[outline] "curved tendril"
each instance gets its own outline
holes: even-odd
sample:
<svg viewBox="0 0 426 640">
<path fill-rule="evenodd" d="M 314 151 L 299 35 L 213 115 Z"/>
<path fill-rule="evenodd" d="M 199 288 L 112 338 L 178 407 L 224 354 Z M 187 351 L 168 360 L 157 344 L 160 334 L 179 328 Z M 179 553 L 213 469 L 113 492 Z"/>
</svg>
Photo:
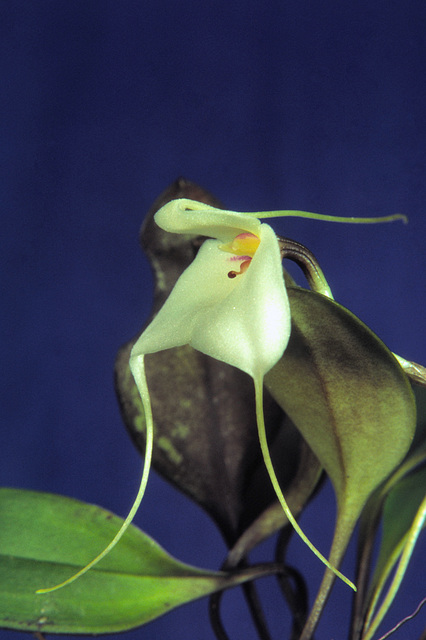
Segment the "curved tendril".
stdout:
<svg viewBox="0 0 426 640">
<path fill-rule="evenodd" d="M 58 590 L 72 583 L 86 573 L 108 554 L 116 545 L 122 537 L 130 525 L 139 507 L 145 492 L 148 480 L 151 464 L 153 445 L 153 425 L 152 412 L 149 393 L 147 385 L 143 356 L 138 362 L 139 366 L 137 372 L 132 372 L 136 380 L 142 400 L 145 413 L 146 423 L 146 444 L 143 471 L 139 488 L 133 504 L 127 516 L 119 530 L 111 541 L 103 551 L 84 567 L 75 574 L 66 580 L 52 587 L 39 589 L 35 592 L 38 594 L 43 594 Z"/>
<path fill-rule="evenodd" d="M 368 224 L 385 223 L 400 220 L 406 225 L 408 222 L 408 217 L 403 214 L 394 214 L 386 216 L 372 217 L 352 217 L 336 216 L 296 210 L 278 210 L 274 211 L 250 212 L 245 212 L 245 215 L 262 219 L 266 218 L 281 217 L 291 217 L 306 218 L 331 222 L 355 224 Z"/>
<path fill-rule="evenodd" d="M 263 378 L 254 378 L 255 394 L 256 414 L 259 438 L 262 454 L 267 471 L 275 492 L 286 516 L 296 532 L 315 555 L 339 578 L 356 592 L 356 586 L 326 559 L 311 542 L 307 537 L 298 524 L 291 511 L 285 499 L 280 487 L 272 462 L 267 441 L 263 410 Z"/>
</svg>

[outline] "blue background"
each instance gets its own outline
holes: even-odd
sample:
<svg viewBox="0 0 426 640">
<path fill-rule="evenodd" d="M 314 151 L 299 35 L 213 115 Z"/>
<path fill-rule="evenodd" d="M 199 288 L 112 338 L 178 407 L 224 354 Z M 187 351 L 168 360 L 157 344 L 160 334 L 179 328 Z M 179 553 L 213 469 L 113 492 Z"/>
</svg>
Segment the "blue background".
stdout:
<svg viewBox="0 0 426 640">
<path fill-rule="evenodd" d="M 124 516 L 138 485 L 140 461 L 123 428 L 113 390 L 112 371 L 116 349 L 139 329 L 149 313 L 153 285 L 148 265 L 138 246 L 138 228 L 150 204 L 180 174 L 213 191 L 230 208 L 242 210 L 297 208 L 332 214 L 367 216 L 404 212 L 411 223 L 356 227 L 290 219 L 274 222 L 276 230 L 307 245 L 317 256 L 337 298 L 374 329 L 394 352 L 426 364 L 425 303 L 426 4 L 422 1 L 403 0 L 348 3 L 329 0 L 202 1 L 16 0 L 0 5 L 1 129 L 1 444 L 0 484 L 60 493 L 102 505 Z M 199 510 L 153 474 L 137 523 L 180 559 L 199 566 L 217 569 L 227 551 L 217 530 Z M 126 638 L 211 640 L 205 600 L 178 610 Z M 381 633 L 412 611 L 425 594 L 424 541 L 409 572 L 407 586 Z M 344 640 L 346 634 L 350 590 L 337 584 L 316 640 Z M 322 516 L 334 499 L 328 486 L 301 520 L 314 542 L 326 550 L 331 538 L 332 515 Z M 240 595 L 228 594 L 224 600 L 224 615 L 231 638 L 254 638 Z M 286 638 L 287 619 L 273 580 L 262 581 L 268 615 L 276 638 Z M 297 540 L 292 547 L 296 564 L 309 575 L 315 593 L 323 568 Z M 425 611 L 395 635 L 395 640 L 416 639 L 425 622 Z M 19 639 L 25 635 L 0 630 L 0 640 Z M 343 569 L 353 574 L 353 558 L 350 553 Z M 255 558 L 266 559 L 270 546 L 264 545 Z"/>
</svg>

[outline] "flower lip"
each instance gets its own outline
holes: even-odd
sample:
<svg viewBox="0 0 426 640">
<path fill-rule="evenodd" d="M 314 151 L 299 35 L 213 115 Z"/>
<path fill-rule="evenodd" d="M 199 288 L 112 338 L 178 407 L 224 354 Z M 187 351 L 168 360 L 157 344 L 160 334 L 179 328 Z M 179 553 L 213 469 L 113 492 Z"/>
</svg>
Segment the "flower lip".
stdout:
<svg viewBox="0 0 426 640">
<path fill-rule="evenodd" d="M 257 232 L 261 242 L 251 261 L 243 260 L 244 256 L 234 256 L 220 250 L 221 239 L 205 241 L 193 261 L 181 275 L 165 303 L 134 345 L 131 356 L 133 366 L 137 369 L 137 359 L 147 354 L 187 344 L 209 356 L 238 368 L 254 378 L 263 376 L 281 357 L 287 345 L 291 326 L 289 305 L 283 277 L 281 258 L 278 242 L 274 231 L 268 224 L 262 224 Z M 232 267 L 240 267 L 243 262 L 248 262 L 249 267 L 242 277 L 227 277 Z M 240 231 L 234 229 L 229 241 L 233 240 Z M 231 261 L 233 257 L 238 261 Z"/>
</svg>

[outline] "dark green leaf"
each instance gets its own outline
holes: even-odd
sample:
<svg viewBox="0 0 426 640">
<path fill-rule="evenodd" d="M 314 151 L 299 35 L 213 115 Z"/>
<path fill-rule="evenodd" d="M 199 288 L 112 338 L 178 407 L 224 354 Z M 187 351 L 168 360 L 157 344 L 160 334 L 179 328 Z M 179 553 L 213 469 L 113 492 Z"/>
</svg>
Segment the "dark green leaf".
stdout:
<svg viewBox="0 0 426 640">
<path fill-rule="evenodd" d="M 372 601 L 373 593 L 377 592 L 379 583 L 383 580 L 386 566 L 386 560 L 394 556 L 394 562 L 388 567 L 389 571 L 398 558 L 395 551 L 409 529 L 421 500 L 415 505 L 417 491 L 426 492 L 425 481 L 421 479 L 422 475 L 421 470 L 426 461 L 426 387 L 414 385 L 413 389 L 416 400 L 417 420 L 415 436 L 409 451 L 403 462 L 392 474 L 383 485 L 376 490 L 369 499 L 361 515 L 358 540 L 357 575 L 358 590 L 354 604 L 353 627 L 353 638 L 358 638 L 364 624 L 366 613 Z M 400 519 L 397 507 L 393 514 L 389 509 L 388 497 L 396 491 L 389 505 L 394 504 L 395 497 L 399 496 L 399 487 L 401 483 L 405 484 L 405 478 L 413 472 L 415 478 L 420 471 L 420 479 L 414 481 L 416 485 L 414 493 L 409 498 L 407 504 L 401 503 L 402 510 Z M 385 501 L 388 505 L 386 510 L 387 514 L 383 529 L 383 537 L 381 543 L 380 558 L 374 572 L 374 578 L 371 578 L 371 567 L 374 543 L 381 518 Z M 368 591 L 368 579 L 372 580 Z"/>
<path fill-rule="evenodd" d="M 400 545 L 411 526 L 420 505 L 426 494 L 426 466 L 422 466 L 410 474 L 393 487 L 385 501 L 383 515 L 383 529 L 379 555 L 372 581 L 373 588 L 379 583 L 388 563 Z"/>
<path fill-rule="evenodd" d="M 394 357 L 378 338 L 354 315 L 330 299 L 314 292 L 296 288 L 288 288 L 293 322 L 290 342 L 282 359 L 265 378 L 265 383 L 273 396 L 291 418 L 321 462 L 332 481 L 337 496 L 338 514 L 330 560 L 335 566 L 339 564 L 364 503 L 374 490 L 402 460 L 412 442 L 415 425 L 415 403 L 408 379 Z M 334 576 L 327 572 L 310 623 L 312 628 L 324 604 Z"/>
<path fill-rule="evenodd" d="M 27 631 L 85 634 L 115 632 L 141 625 L 185 603 L 265 574 L 255 569 L 230 575 L 196 569 L 172 558 L 155 542 L 132 525 L 117 546 L 95 567 L 71 585 L 47 594 L 35 594 L 37 589 L 52 586 L 67 578 L 101 551 L 111 539 L 122 523 L 121 519 L 98 507 L 57 495 L 0 488 L 0 626 Z"/>
<path fill-rule="evenodd" d="M 402 459 L 411 444 L 415 425 L 415 409 L 414 398 L 407 378 L 393 356 L 375 335 L 351 313 L 330 299 L 310 291 L 294 288 L 289 290 L 293 323 L 290 343 L 281 361 L 267 376 L 265 382 L 273 395 L 292 419 L 322 463 L 334 485 L 339 505 L 358 512 L 371 492 L 386 478 Z"/>
<path fill-rule="evenodd" d="M 390 491 L 385 501 L 383 523 L 383 533 L 378 561 L 372 580 L 369 596 L 365 604 L 367 609 L 364 632 L 361 637 L 366 640 L 371 640 L 389 609 L 403 581 L 406 571 L 419 537 L 426 521 L 426 468 L 424 465 L 395 484 Z M 395 569 L 389 586 L 385 593 L 385 587 L 394 567 Z"/>
</svg>

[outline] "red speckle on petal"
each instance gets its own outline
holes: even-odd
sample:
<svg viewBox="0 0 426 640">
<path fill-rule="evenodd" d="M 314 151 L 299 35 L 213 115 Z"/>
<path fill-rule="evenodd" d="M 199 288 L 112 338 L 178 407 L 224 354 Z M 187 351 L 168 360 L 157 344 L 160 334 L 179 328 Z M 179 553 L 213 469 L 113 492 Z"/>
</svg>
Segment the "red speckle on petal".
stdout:
<svg viewBox="0 0 426 640">
<path fill-rule="evenodd" d="M 228 276 L 229 278 L 233 278 L 246 272 L 251 262 L 251 258 L 249 258 L 241 262 L 240 269 L 239 271 L 232 271 L 228 272 Z M 246 256 L 242 257 L 245 258 Z"/>
</svg>

